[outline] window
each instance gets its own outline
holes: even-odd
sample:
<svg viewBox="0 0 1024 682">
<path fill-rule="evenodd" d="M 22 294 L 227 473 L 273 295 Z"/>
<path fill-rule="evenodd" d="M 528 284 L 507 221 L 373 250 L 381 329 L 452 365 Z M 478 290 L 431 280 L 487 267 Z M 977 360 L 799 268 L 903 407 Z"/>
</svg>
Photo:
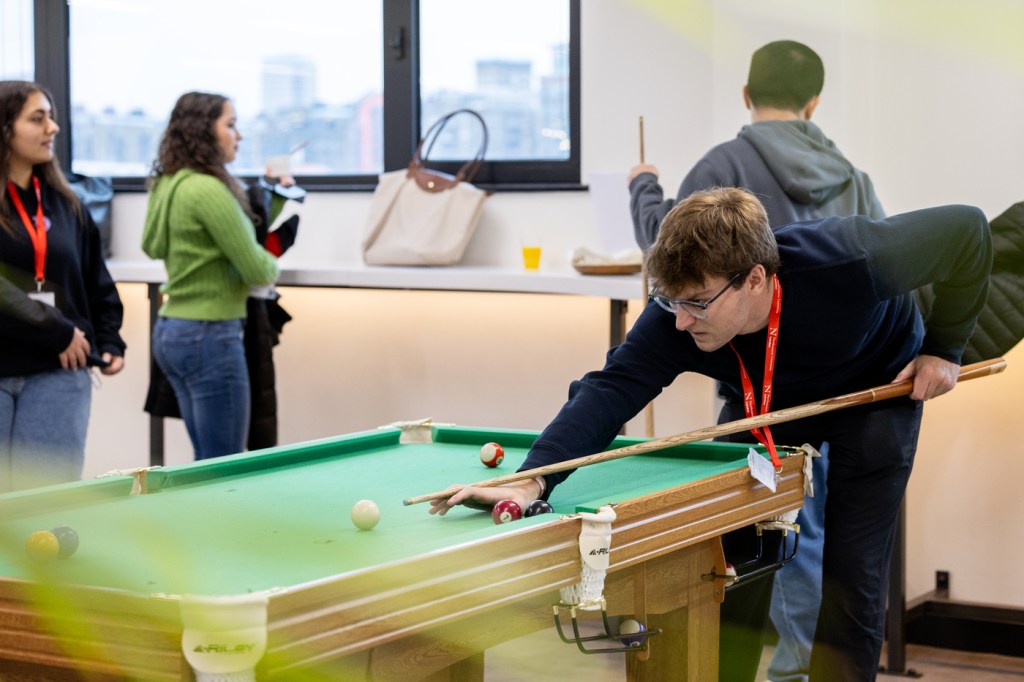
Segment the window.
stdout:
<svg viewBox="0 0 1024 682">
<path fill-rule="evenodd" d="M 570 158 L 568 90 L 569 6 L 544 0 L 523 0 L 507 4 L 480 2 L 476 0 L 420 0 L 421 130 L 448 112 L 465 107 L 478 111 L 488 123 L 490 160 L 565 160 Z M 476 135 L 452 135 L 450 145 L 436 145 L 434 158 L 470 159 L 477 148 Z M 452 125 L 464 124 L 462 130 L 474 131 L 474 121 L 452 119 Z"/>
<path fill-rule="evenodd" d="M 170 112 L 178 96 L 190 90 L 217 92 L 233 100 L 243 138 L 232 172 L 243 175 L 261 174 L 268 157 L 291 154 L 291 169 L 297 175 L 375 175 L 383 170 L 382 117 L 383 68 L 368 55 L 382 55 L 381 2 L 325 2 L 321 0 L 293 0 L 284 6 L 277 0 L 251 0 L 243 4 L 188 0 L 73 0 L 70 4 L 70 79 L 73 171 L 90 175 L 145 176 L 149 171 Z"/>
<path fill-rule="evenodd" d="M 390 88 L 386 94 L 386 167 L 399 168 L 408 163 L 409 152 L 429 126 L 446 112 L 465 107 L 479 111 L 488 123 L 490 142 L 484 164 L 474 182 L 499 189 L 578 187 L 580 178 L 579 109 L 580 93 L 579 0 L 519 0 L 510 3 L 461 0 L 409 0 L 418 22 L 419 76 L 408 88 Z M 431 155 L 431 166 L 453 174 L 476 149 L 475 122 L 469 117 L 455 118 Z M 386 6 L 384 35 L 400 36 L 402 16 L 391 19 Z M 391 110 L 414 122 L 414 128 L 405 134 L 400 129 L 403 122 L 392 119 Z M 405 91 L 416 92 L 407 104 L 390 98 Z M 399 141 L 402 134 L 410 135 L 407 142 Z"/>
<path fill-rule="evenodd" d="M 33 4 L 31 0 L 0 0 L 0 80 L 34 80 L 33 34 Z"/>
<path fill-rule="evenodd" d="M 68 53 L 49 49 L 40 55 L 52 90 L 62 89 L 69 102 L 62 162 L 78 173 L 116 176 L 118 189 L 142 189 L 173 102 L 188 89 L 218 92 L 233 99 L 244 138 L 232 170 L 240 176 L 261 173 L 267 158 L 293 152 L 292 168 L 306 188 L 370 188 L 380 172 L 405 167 L 420 136 L 440 115 L 462 106 L 478 110 L 488 122 L 490 141 L 486 162 L 475 181 L 498 189 L 579 186 L 579 0 L 520 0 L 509 4 L 460 0 L 299 0 L 283 5 L 278 2 L 219 3 L 188 0 L 50 0 L 34 0 L 36 21 L 44 14 L 45 33 L 55 45 L 67 35 Z M 431 153 L 431 165 L 452 172 L 477 148 L 471 118 L 449 128 Z"/>
</svg>

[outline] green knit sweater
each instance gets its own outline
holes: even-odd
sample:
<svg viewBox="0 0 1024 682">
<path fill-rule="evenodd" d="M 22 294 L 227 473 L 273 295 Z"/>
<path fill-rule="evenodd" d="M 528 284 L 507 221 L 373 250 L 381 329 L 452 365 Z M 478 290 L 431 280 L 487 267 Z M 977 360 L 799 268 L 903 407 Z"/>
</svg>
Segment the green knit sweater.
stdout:
<svg viewBox="0 0 1024 682">
<path fill-rule="evenodd" d="M 160 287 L 166 298 L 158 314 L 165 317 L 212 321 L 245 318 L 249 286 L 271 284 L 279 274 L 276 259 L 257 243 L 253 226 L 228 188 L 215 177 L 187 169 L 159 179 L 150 193 L 142 242 L 143 251 L 152 258 L 165 260 L 168 281 Z"/>
</svg>

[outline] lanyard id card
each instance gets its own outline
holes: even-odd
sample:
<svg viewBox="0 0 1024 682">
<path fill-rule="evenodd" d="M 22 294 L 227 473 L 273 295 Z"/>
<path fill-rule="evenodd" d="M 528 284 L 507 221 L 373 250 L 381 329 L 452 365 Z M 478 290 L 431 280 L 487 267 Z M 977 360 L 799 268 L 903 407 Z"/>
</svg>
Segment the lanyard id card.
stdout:
<svg viewBox="0 0 1024 682">
<path fill-rule="evenodd" d="M 773 275 L 774 292 L 767 333 L 764 374 L 761 405 L 759 411 L 752 383 L 741 356 L 731 341 L 730 346 L 738 360 L 742 384 L 744 391 L 744 410 L 748 418 L 769 412 L 771 401 L 782 304 L 782 289 L 777 277 Z M 758 441 L 767 448 L 771 459 L 770 465 L 752 451 L 753 457 L 748 458 L 752 474 L 774 492 L 779 481 L 779 475 L 782 465 L 768 425 L 750 430 Z"/>
<path fill-rule="evenodd" d="M 34 300 L 39 300 L 50 305 L 55 305 L 53 292 L 43 292 L 42 287 L 45 281 L 45 268 L 47 249 L 47 235 L 39 179 L 33 174 L 32 181 L 37 202 L 34 223 L 30 218 L 18 192 L 17 187 L 12 181 L 8 181 L 7 190 L 32 243 L 34 252 L 35 276 L 37 288 L 30 296 Z"/>
<path fill-rule="evenodd" d="M 52 307 L 55 307 L 55 293 L 51 291 L 36 291 L 34 292 L 28 292 L 27 295 L 29 299 L 43 303 Z"/>
</svg>

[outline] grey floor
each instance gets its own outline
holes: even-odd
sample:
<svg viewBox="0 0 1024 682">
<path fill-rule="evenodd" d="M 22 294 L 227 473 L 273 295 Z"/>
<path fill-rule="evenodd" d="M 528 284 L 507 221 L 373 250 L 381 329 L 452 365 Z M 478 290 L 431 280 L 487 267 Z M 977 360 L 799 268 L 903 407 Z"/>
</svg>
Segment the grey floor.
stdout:
<svg viewBox="0 0 1024 682">
<path fill-rule="evenodd" d="M 622 682 L 625 678 L 624 654 L 583 655 L 573 646 L 562 643 L 553 628 L 507 642 L 486 652 L 485 682 L 536 682 L 585 680 L 589 682 Z M 1024 682 L 1024 658 L 965 652 L 909 645 L 906 652 L 907 670 L 920 673 L 922 682 Z M 879 674 L 878 681 L 913 680 L 908 676 Z M 772 652 L 767 648 L 761 662 L 763 672 Z M 763 673 L 758 680 L 768 680 Z"/>
</svg>

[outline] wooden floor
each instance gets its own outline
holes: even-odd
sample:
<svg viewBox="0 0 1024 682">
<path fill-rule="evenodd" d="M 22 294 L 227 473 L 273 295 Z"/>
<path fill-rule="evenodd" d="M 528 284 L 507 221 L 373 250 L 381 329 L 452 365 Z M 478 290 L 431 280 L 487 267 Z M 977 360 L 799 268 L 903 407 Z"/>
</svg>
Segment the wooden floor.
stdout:
<svg viewBox="0 0 1024 682">
<path fill-rule="evenodd" d="M 591 682 L 622 682 L 625 678 L 624 654 L 584 655 L 573 646 L 561 642 L 553 628 L 508 642 L 488 651 L 485 657 L 485 682 L 536 682 L 576 680 Z M 907 670 L 922 674 L 922 682 L 1024 682 L 1024 658 L 965 652 L 909 645 L 906 652 Z M 913 680 L 910 676 L 879 673 L 878 681 Z M 763 674 L 771 655 L 771 649 L 765 649 L 759 682 L 769 679 Z"/>
<path fill-rule="evenodd" d="M 923 682 L 1003 682 L 1024 680 L 1024 657 L 1014 657 L 949 650 L 913 645 L 908 645 L 906 655 L 907 662 L 906 669 L 922 675 Z M 879 674 L 878 680 L 891 682 L 900 679 L 913 679 L 904 675 Z"/>
<path fill-rule="evenodd" d="M 625 678 L 625 654 L 602 654 L 586 655 L 579 652 L 575 646 L 562 643 L 553 628 L 505 643 L 487 651 L 485 658 L 485 682 L 538 682 L 584 680 L 588 682 L 622 682 Z M 1024 658 L 965 652 L 909 645 L 906 652 L 907 671 L 920 675 L 922 682 L 1024 682 Z M 14 675 L 0 668 L 0 682 L 52 682 L 51 678 L 28 675 Z M 773 651 L 767 647 L 763 656 L 758 682 L 765 682 L 768 678 L 764 672 Z M 910 676 L 879 673 L 878 682 L 916 679 Z"/>
</svg>

